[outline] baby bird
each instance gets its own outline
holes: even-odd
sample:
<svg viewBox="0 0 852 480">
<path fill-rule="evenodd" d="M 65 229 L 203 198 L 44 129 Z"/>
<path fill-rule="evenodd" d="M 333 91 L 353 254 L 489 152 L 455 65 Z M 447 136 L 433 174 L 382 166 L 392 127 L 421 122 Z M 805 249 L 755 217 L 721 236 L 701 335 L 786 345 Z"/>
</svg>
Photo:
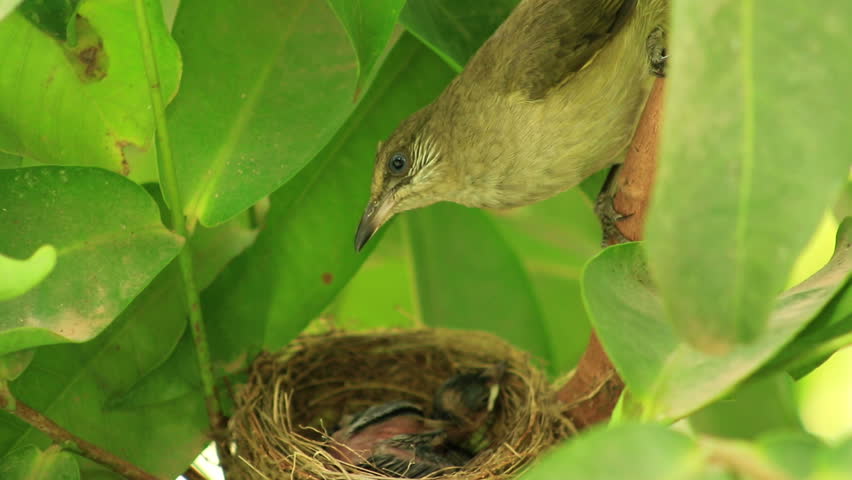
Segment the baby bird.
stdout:
<svg viewBox="0 0 852 480">
<path fill-rule="evenodd" d="M 462 466 L 472 458 L 466 451 L 447 443 L 446 431 L 435 431 L 425 433 L 395 436 L 376 445 L 366 465 L 384 473 L 406 478 L 420 478 L 445 469 Z"/>
<path fill-rule="evenodd" d="M 453 444 L 465 447 L 472 451 L 476 451 L 483 441 L 483 433 L 488 424 L 489 415 L 494 409 L 496 400 L 499 394 L 500 386 L 508 367 L 504 361 L 477 372 L 454 375 L 435 392 L 433 417 L 448 423 L 446 427 L 448 440 Z"/>
<path fill-rule="evenodd" d="M 412 403 L 403 401 L 394 401 L 370 407 L 354 416 L 350 421 L 332 435 L 333 442 L 330 446 L 330 454 L 339 460 L 354 464 L 362 463 L 370 457 L 377 444 L 399 435 L 413 435 L 440 430 L 442 423 L 425 418 L 421 409 Z"/>
</svg>

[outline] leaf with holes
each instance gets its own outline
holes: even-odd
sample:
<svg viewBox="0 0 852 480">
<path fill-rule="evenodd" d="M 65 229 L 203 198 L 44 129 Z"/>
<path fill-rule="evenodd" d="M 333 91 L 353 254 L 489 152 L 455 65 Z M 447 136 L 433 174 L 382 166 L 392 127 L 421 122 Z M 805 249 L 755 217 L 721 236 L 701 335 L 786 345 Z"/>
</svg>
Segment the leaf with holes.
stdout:
<svg viewBox="0 0 852 480">
<path fill-rule="evenodd" d="M 27 293 L 0 304 L 0 354 L 41 345 L 65 342 L 85 342 L 101 332 L 180 250 L 184 240 L 170 232 L 163 226 L 155 203 L 143 189 L 120 175 L 99 169 L 82 167 L 33 167 L 0 171 L 0 250 L 15 256 L 24 256 L 40 245 L 51 244 L 57 249 L 56 267 L 46 279 Z"/>
<path fill-rule="evenodd" d="M 54 269 L 56 262 L 56 249 L 50 245 L 42 245 L 29 258 L 22 260 L 13 259 L 0 254 L 0 302 L 20 295 L 31 289 L 43 280 Z"/>
<path fill-rule="evenodd" d="M 103 0 L 81 3 L 74 21 L 77 40 L 74 46 L 54 38 L 36 27 L 16 11 L 0 23 L 0 45 L 6 46 L 0 56 L 0 150 L 16 153 L 46 164 L 97 166 L 121 173 L 139 182 L 156 180 L 156 155 L 153 143 L 154 122 L 149 107 L 150 100 L 137 30 L 133 0 Z M 159 20 L 151 25 L 164 96 L 171 98 L 176 92 L 181 70 L 180 55 L 163 22 Z M 158 2 L 145 2 L 151 9 L 150 18 L 162 18 Z"/>
</svg>

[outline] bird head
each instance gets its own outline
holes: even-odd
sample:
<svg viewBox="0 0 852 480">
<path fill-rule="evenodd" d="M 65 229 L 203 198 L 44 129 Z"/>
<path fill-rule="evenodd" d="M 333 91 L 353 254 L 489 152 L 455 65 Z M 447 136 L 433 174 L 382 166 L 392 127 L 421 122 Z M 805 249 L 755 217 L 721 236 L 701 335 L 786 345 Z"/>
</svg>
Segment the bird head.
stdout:
<svg viewBox="0 0 852 480">
<path fill-rule="evenodd" d="M 470 432 L 482 426 L 490 413 L 494 410 L 501 383 L 507 368 L 506 362 L 500 362 L 490 367 L 473 373 L 466 373 L 455 375 L 445 382 L 436 392 L 434 402 L 434 416 L 439 419 L 453 422 L 461 427 L 462 432 Z"/>
<path fill-rule="evenodd" d="M 426 107 L 406 119 L 386 141 L 379 143 L 373 174 L 370 199 L 358 227 L 355 239 L 355 247 L 358 252 L 376 231 L 396 214 L 404 211 L 427 206 L 440 201 L 447 200 L 454 187 L 450 177 L 447 173 L 447 166 L 437 138 L 429 134 L 430 107 Z"/>
</svg>

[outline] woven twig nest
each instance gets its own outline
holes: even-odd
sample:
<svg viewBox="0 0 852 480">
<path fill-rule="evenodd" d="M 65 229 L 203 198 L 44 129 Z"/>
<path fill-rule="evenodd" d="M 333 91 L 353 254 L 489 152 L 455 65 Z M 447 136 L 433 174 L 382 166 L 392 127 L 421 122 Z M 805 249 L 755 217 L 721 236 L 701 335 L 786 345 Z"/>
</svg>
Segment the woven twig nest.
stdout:
<svg viewBox="0 0 852 480">
<path fill-rule="evenodd" d="M 530 362 L 529 356 L 489 333 L 438 329 L 424 329 L 363 334 L 335 332 L 323 335 L 301 337 L 281 352 L 261 354 L 253 364 L 248 382 L 235 396 L 236 409 L 229 426 L 236 454 L 230 474 L 240 479 L 286 479 L 359 480 L 393 478 L 337 461 L 327 451 L 328 438 L 342 417 L 376 404 L 396 400 L 411 401 L 429 412 L 435 390 L 452 375 L 505 361 L 508 367 L 493 414 L 495 418 L 486 435 L 489 445 L 463 467 L 431 476 L 452 479 L 499 479 L 512 477 L 543 450 L 569 435 L 572 430 L 549 382 Z"/>
</svg>

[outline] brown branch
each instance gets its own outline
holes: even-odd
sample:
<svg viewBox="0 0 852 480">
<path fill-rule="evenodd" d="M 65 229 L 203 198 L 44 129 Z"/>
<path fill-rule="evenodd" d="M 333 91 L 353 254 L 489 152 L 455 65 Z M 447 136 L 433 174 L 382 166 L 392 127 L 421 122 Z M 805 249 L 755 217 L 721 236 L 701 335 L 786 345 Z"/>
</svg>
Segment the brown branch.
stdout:
<svg viewBox="0 0 852 480">
<path fill-rule="evenodd" d="M 39 412 L 12 396 L 8 391 L 0 393 L 0 407 L 12 413 L 36 429 L 47 435 L 56 443 L 64 448 L 105 466 L 130 480 L 160 480 L 155 476 L 95 445 L 72 434 Z"/>
<path fill-rule="evenodd" d="M 638 240 L 642 238 L 643 225 L 649 203 L 656 165 L 659 134 L 662 124 L 662 111 L 664 87 L 664 79 L 658 78 L 655 82 L 646 104 L 625 161 L 615 179 L 617 191 L 613 202 L 617 212 L 630 216 L 617 223 L 617 228 L 628 240 Z M 575 373 L 558 392 L 558 398 L 566 405 L 566 414 L 576 428 L 580 430 L 610 418 L 624 385 L 604 351 L 596 335 L 593 331 L 587 348 L 579 363 Z M 606 238 L 606 245 L 617 243 L 613 238 Z"/>
</svg>

